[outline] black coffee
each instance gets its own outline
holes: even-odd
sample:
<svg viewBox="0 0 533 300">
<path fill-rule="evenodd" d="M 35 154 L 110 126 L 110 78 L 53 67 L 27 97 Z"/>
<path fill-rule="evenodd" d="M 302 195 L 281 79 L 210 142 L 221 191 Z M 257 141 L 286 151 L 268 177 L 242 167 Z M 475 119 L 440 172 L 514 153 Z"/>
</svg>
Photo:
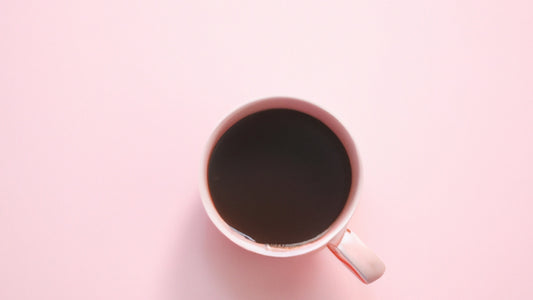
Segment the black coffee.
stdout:
<svg viewBox="0 0 533 300">
<path fill-rule="evenodd" d="M 350 161 L 345 149 L 338 137 L 322 122 L 304 113 L 287 109 L 271 109 L 252 114 L 239 121 L 223 134 L 212 151 L 208 167 L 208 185 L 215 206 L 221 216 L 230 226 L 259 243 L 278 245 L 288 245 L 306 241 L 317 237 L 329 227 L 342 211 L 348 198 L 352 179 Z"/>
</svg>

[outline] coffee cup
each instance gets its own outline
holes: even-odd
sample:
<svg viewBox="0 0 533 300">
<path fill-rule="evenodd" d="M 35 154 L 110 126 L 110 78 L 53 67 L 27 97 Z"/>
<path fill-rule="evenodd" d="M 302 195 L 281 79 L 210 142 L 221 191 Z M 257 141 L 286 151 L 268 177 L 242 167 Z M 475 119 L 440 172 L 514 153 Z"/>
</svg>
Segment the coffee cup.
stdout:
<svg viewBox="0 0 533 300">
<path fill-rule="evenodd" d="M 273 257 L 294 257 L 327 248 L 363 282 L 367 284 L 376 280 L 385 272 L 385 266 L 381 259 L 362 242 L 347 226 L 354 213 L 357 201 L 357 192 L 360 182 L 360 160 L 352 137 L 338 119 L 324 109 L 308 101 L 285 97 L 274 97 L 250 102 L 238 108 L 225 117 L 214 130 L 208 140 L 202 160 L 200 184 L 200 192 L 203 205 L 211 221 L 221 233 L 238 246 L 261 255 Z"/>
</svg>

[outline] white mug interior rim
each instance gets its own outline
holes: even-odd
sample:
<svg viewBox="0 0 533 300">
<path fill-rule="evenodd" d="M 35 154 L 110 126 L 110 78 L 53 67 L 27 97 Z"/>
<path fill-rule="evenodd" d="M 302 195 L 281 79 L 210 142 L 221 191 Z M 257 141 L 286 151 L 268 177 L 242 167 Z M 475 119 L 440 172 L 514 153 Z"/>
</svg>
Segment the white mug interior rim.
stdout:
<svg viewBox="0 0 533 300">
<path fill-rule="evenodd" d="M 208 139 L 203 156 L 201 169 L 200 192 L 203 205 L 209 217 L 222 234 L 238 245 L 250 251 L 267 256 L 278 257 L 287 257 L 305 254 L 321 248 L 338 235 L 346 226 L 354 212 L 356 205 L 356 197 L 360 176 L 360 164 L 354 142 L 349 133 L 337 118 L 317 105 L 306 101 L 287 97 L 273 97 L 250 102 L 238 108 L 225 117 L 218 125 Z M 215 208 L 209 191 L 207 174 L 209 159 L 213 148 L 224 133 L 237 122 L 247 116 L 256 112 L 276 108 L 291 109 L 305 113 L 321 121 L 333 131 L 341 141 L 349 156 L 352 172 L 352 183 L 345 207 L 337 218 L 325 232 L 315 238 L 302 243 L 283 246 L 274 246 L 258 243 L 247 238 L 224 221 Z"/>
</svg>

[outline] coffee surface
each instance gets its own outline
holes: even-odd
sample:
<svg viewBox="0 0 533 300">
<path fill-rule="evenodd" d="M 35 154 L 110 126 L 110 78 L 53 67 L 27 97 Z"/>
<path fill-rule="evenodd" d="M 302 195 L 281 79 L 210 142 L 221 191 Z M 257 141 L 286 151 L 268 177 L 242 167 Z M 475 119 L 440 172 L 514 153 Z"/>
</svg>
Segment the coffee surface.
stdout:
<svg viewBox="0 0 533 300">
<path fill-rule="evenodd" d="M 284 109 L 271 109 L 252 114 L 237 122 L 224 133 L 213 148 L 208 165 L 208 183 L 211 197 L 217 210 L 226 223 L 244 235 L 259 243 L 275 245 L 287 245 L 304 242 L 317 237 L 327 229 L 339 215 L 345 206 L 350 190 L 352 177 L 349 157 L 339 138 L 322 122 L 306 114 L 294 110 Z"/>
</svg>

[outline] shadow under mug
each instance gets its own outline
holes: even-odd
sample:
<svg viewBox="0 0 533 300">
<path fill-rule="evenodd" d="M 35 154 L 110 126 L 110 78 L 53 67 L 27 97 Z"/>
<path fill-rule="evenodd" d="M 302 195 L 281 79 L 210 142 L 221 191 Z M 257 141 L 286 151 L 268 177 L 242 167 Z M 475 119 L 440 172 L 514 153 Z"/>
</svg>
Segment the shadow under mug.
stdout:
<svg viewBox="0 0 533 300">
<path fill-rule="evenodd" d="M 353 140 L 339 120 L 325 110 L 314 104 L 298 99 L 283 97 L 276 97 L 253 101 L 240 107 L 225 117 L 218 125 L 209 138 L 202 160 L 202 166 L 200 184 L 200 193 L 203 205 L 210 219 L 222 234 L 236 244 L 247 250 L 266 256 L 277 257 L 289 257 L 301 255 L 327 247 L 363 282 L 367 284 L 372 282 L 381 277 L 385 270 L 385 266 L 381 259 L 364 244 L 354 233 L 347 229 L 347 225 L 354 212 L 356 205 L 356 195 L 360 174 L 360 163 Z M 238 121 L 254 113 L 270 109 L 291 109 L 307 114 L 321 121 L 335 133 L 345 148 L 350 160 L 352 175 L 352 181 L 350 191 L 345 206 L 337 218 L 321 236 L 310 241 L 292 246 L 279 247 L 258 243 L 243 236 L 224 221 L 217 211 L 210 194 L 208 184 L 208 164 L 213 148 L 224 133 Z"/>
</svg>

